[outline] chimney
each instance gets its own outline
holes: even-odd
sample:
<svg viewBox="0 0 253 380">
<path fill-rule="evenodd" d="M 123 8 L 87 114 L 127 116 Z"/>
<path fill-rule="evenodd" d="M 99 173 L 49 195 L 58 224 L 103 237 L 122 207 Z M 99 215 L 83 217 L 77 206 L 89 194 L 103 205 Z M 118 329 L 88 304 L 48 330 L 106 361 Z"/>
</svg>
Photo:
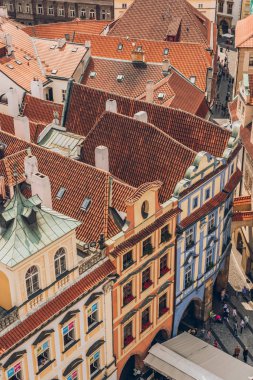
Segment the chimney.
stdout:
<svg viewBox="0 0 253 380">
<path fill-rule="evenodd" d="M 19 138 L 28 142 L 30 142 L 30 132 L 29 119 L 25 116 L 18 116 L 14 117 L 14 126 L 15 136 Z"/>
<path fill-rule="evenodd" d="M 90 49 L 91 47 L 91 42 L 92 41 L 89 40 L 85 41 L 85 47 L 86 49 Z"/>
<path fill-rule="evenodd" d="M 38 172 L 38 164 L 37 159 L 36 157 L 32 155 L 31 150 L 29 147 L 27 150 L 27 155 L 24 160 L 24 165 L 26 180 L 27 183 L 31 185 L 32 181 L 32 175 Z"/>
<path fill-rule="evenodd" d="M 135 119 L 142 122 L 146 123 L 148 122 L 148 118 L 147 113 L 146 111 L 141 111 L 135 114 L 134 115 L 134 119 Z"/>
<path fill-rule="evenodd" d="M 171 65 L 169 59 L 165 59 L 164 61 L 163 59 L 162 66 L 162 72 L 164 76 L 166 76 L 170 74 L 171 70 Z"/>
<path fill-rule="evenodd" d="M 105 171 L 109 172 L 109 155 L 108 148 L 104 146 L 101 145 L 95 148 L 95 165 L 96 167 Z"/>
<path fill-rule="evenodd" d="M 148 80 L 146 84 L 146 102 L 153 103 L 154 95 L 154 81 L 152 80 Z"/>
<path fill-rule="evenodd" d="M 32 195 L 38 195 L 40 198 L 44 206 L 52 209 L 52 205 L 51 186 L 49 178 L 49 177 L 41 173 L 37 172 L 32 175 L 31 186 L 32 191 Z"/>
<path fill-rule="evenodd" d="M 8 112 L 9 116 L 15 117 L 19 115 L 19 107 L 18 94 L 16 89 L 11 87 L 7 93 L 8 107 Z"/>
<path fill-rule="evenodd" d="M 43 88 L 42 81 L 35 78 L 31 81 L 31 95 L 36 98 L 43 99 Z"/>
<path fill-rule="evenodd" d="M 9 56 L 11 55 L 13 51 L 12 40 L 12 35 L 10 34 L 5 34 L 4 37 L 4 41 L 6 45 L 7 51 L 7 55 Z"/>
<path fill-rule="evenodd" d="M 106 111 L 112 112 L 113 113 L 117 113 L 117 104 L 116 100 L 110 99 L 109 98 L 106 102 Z"/>
<path fill-rule="evenodd" d="M 0 17 L 8 18 L 8 13 L 7 6 L 0 6 Z"/>
<path fill-rule="evenodd" d="M 207 69 L 206 84 L 206 97 L 208 102 L 212 101 L 211 100 L 212 83 L 213 77 L 213 71 L 212 67 L 210 67 Z"/>
<path fill-rule="evenodd" d="M 145 63 L 145 52 L 141 49 L 137 49 L 139 48 L 135 49 L 134 49 L 131 54 L 132 63 Z"/>
<path fill-rule="evenodd" d="M 57 40 L 57 47 L 59 48 L 63 48 L 64 47 L 66 43 L 66 39 L 65 38 L 61 38 Z"/>
</svg>

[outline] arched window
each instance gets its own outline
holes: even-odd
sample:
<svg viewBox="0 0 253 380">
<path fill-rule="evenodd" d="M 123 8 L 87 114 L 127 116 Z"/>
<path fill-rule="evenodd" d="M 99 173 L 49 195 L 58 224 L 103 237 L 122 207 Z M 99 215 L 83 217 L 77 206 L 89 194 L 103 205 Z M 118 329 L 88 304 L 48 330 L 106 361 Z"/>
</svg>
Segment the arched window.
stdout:
<svg viewBox="0 0 253 380">
<path fill-rule="evenodd" d="M 105 10 L 102 10 L 101 13 L 101 19 L 105 20 L 106 16 L 106 14 Z"/>
<path fill-rule="evenodd" d="M 56 253 L 54 258 L 55 266 L 55 272 L 56 278 L 60 276 L 60 275 L 66 271 L 66 252 L 64 248 L 60 248 Z"/>
<path fill-rule="evenodd" d="M 94 9 L 90 9 L 89 13 L 90 19 L 95 19 L 95 10 Z"/>
<path fill-rule="evenodd" d="M 80 13 L 80 17 L 82 18 L 86 18 L 86 10 L 83 8 L 82 8 Z"/>
<path fill-rule="evenodd" d="M 25 279 L 26 281 L 26 286 L 28 298 L 30 296 L 39 290 L 39 272 L 37 267 L 35 266 L 31 266 L 26 273 Z"/>
</svg>

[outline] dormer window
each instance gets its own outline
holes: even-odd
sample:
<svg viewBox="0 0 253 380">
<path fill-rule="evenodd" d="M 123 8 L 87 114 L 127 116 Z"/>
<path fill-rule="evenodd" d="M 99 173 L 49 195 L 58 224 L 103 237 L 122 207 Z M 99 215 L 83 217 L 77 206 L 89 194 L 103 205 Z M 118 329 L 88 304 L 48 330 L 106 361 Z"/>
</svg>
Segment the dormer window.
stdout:
<svg viewBox="0 0 253 380">
<path fill-rule="evenodd" d="M 60 187 L 60 188 L 57 193 L 56 198 L 60 200 L 64 196 L 66 189 L 64 187 Z"/>
<path fill-rule="evenodd" d="M 158 97 L 159 100 L 163 100 L 165 98 L 165 94 L 164 93 L 160 93 L 159 92 Z"/>
<path fill-rule="evenodd" d="M 53 69 L 51 72 L 51 74 L 56 75 L 58 71 L 57 69 Z"/>
<path fill-rule="evenodd" d="M 142 204 L 141 208 L 141 212 L 143 219 L 146 219 L 148 217 L 149 211 L 149 203 L 146 201 L 145 200 Z"/>
<path fill-rule="evenodd" d="M 117 81 L 119 82 L 123 82 L 124 78 L 124 75 L 120 74 L 117 76 Z"/>
<path fill-rule="evenodd" d="M 93 79 L 94 78 L 96 77 L 96 72 L 92 71 L 91 73 L 90 71 L 89 77 Z"/>
<path fill-rule="evenodd" d="M 81 206 L 81 210 L 86 211 L 88 211 L 89 208 L 91 203 L 91 198 L 86 197 L 83 202 Z"/>
<path fill-rule="evenodd" d="M 168 55 L 169 53 L 169 48 L 165 48 L 163 52 L 164 55 Z"/>
</svg>

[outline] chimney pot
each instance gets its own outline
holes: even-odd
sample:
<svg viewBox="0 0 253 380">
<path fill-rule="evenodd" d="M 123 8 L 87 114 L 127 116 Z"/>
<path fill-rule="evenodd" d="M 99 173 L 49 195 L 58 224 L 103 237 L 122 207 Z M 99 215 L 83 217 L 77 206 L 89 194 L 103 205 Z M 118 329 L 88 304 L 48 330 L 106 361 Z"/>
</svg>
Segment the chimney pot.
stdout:
<svg viewBox="0 0 253 380">
<path fill-rule="evenodd" d="M 113 113 L 117 113 L 117 104 L 116 100 L 110 99 L 109 98 L 106 102 L 106 111 L 113 112 Z"/>
<path fill-rule="evenodd" d="M 49 177 L 41 173 L 37 172 L 32 175 L 31 183 L 32 195 L 38 195 L 40 198 L 44 206 L 52 209 L 52 205 L 51 186 L 49 178 Z"/>
<path fill-rule="evenodd" d="M 31 82 L 31 95 L 36 98 L 43 99 L 43 86 L 42 81 L 37 78 L 34 78 Z"/>
<path fill-rule="evenodd" d="M 95 165 L 96 167 L 105 171 L 109 172 L 109 155 L 108 148 L 102 145 L 95 148 Z"/>
<path fill-rule="evenodd" d="M 85 48 L 89 49 L 90 47 L 91 49 L 91 42 L 92 41 L 89 40 L 85 41 Z"/>
<path fill-rule="evenodd" d="M 171 65 L 169 59 L 165 59 L 164 61 L 163 59 L 162 66 L 162 72 L 164 76 L 168 76 L 166 75 L 170 74 L 171 70 Z"/>
<path fill-rule="evenodd" d="M 28 142 L 30 142 L 30 130 L 29 119 L 25 116 L 18 116 L 14 117 L 14 126 L 15 136 L 19 138 Z"/>
<path fill-rule="evenodd" d="M 146 111 L 141 111 L 139 112 L 134 115 L 134 119 L 135 119 L 142 122 L 146 123 L 148 122 L 148 118 L 147 113 Z"/>
<path fill-rule="evenodd" d="M 146 101 L 150 103 L 153 103 L 154 95 L 154 81 L 152 80 L 148 80 L 146 86 Z"/>
<path fill-rule="evenodd" d="M 14 88 L 10 88 L 8 92 L 7 91 L 8 108 L 8 112 L 9 116 L 15 117 L 19 115 L 19 103 L 17 90 Z"/>
<path fill-rule="evenodd" d="M 32 175 L 38 172 L 38 165 L 37 158 L 34 156 L 32 156 L 30 148 L 29 147 L 29 152 L 27 149 L 27 155 L 24 160 L 24 164 L 26 180 L 27 183 L 30 184 L 32 183 Z"/>
</svg>

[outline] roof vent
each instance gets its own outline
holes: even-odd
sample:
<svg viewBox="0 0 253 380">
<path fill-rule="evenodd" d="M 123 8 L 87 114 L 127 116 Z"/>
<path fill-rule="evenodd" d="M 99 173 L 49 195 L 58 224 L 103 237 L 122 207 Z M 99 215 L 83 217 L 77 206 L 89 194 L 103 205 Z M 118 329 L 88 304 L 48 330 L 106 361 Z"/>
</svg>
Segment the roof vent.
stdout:
<svg viewBox="0 0 253 380">
<path fill-rule="evenodd" d="M 15 60 L 15 61 L 18 65 L 22 65 L 22 62 L 18 60 Z"/>
<path fill-rule="evenodd" d="M 196 76 L 190 76 L 189 80 L 190 80 L 191 83 L 195 84 L 196 82 Z"/>
<path fill-rule="evenodd" d="M 71 50 L 73 52 L 77 52 L 78 48 L 76 47 Z"/>
<path fill-rule="evenodd" d="M 28 55 L 24 55 L 24 59 L 27 59 L 25 60 L 30 61 L 31 59 L 32 58 Z"/>
<path fill-rule="evenodd" d="M 53 44 L 55 45 L 51 45 L 50 48 L 51 50 L 55 49 L 57 45 Z"/>
<path fill-rule="evenodd" d="M 91 198 L 87 197 L 86 197 L 83 202 L 81 206 L 81 210 L 85 211 L 86 212 L 87 212 L 90 206 L 91 202 Z"/>
<path fill-rule="evenodd" d="M 55 75 L 56 73 L 57 75 L 58 69 L 53 69 L 51 72 L 51 74 Z"/>
<path fill-rule="evenodd" d="M 164 93 L 160 93 L 159 92 L 158 97 L 159 100 L 163 100 L 165 98 L 165 94 Z"/>
<path fill-rule="evenodd" d="M 123 74 L 119 74 L 117 77 L 117 81 L 119 82 L 123 82 L 124 78 L 124 75 Z"/>
<path fill-rule="evenodd" d="M 169 53 L 169 48 L 164 48 L 163 54 L 166 55 L 170 54 Z"/>
<path fill-rule="evenodd" d="M 89 77 L 91 78 L 95 78 L 96 76 L 96 72 L 92 71 L 91 73 L 90 71 Z"/>
<path fill-rule="evenodd" d="M 7 67 L 11 69 L 14 69 L 14 66 L 10 64 L 7 64 Z"/>
<path fill-rule="evenodd" d="M 63 48 L 64 47 L 66 43 L 66 39 L 64 38 L 60 38 L 59 40 L 58 38 L 57 45 L 58 48 Z"/>
</svg>

